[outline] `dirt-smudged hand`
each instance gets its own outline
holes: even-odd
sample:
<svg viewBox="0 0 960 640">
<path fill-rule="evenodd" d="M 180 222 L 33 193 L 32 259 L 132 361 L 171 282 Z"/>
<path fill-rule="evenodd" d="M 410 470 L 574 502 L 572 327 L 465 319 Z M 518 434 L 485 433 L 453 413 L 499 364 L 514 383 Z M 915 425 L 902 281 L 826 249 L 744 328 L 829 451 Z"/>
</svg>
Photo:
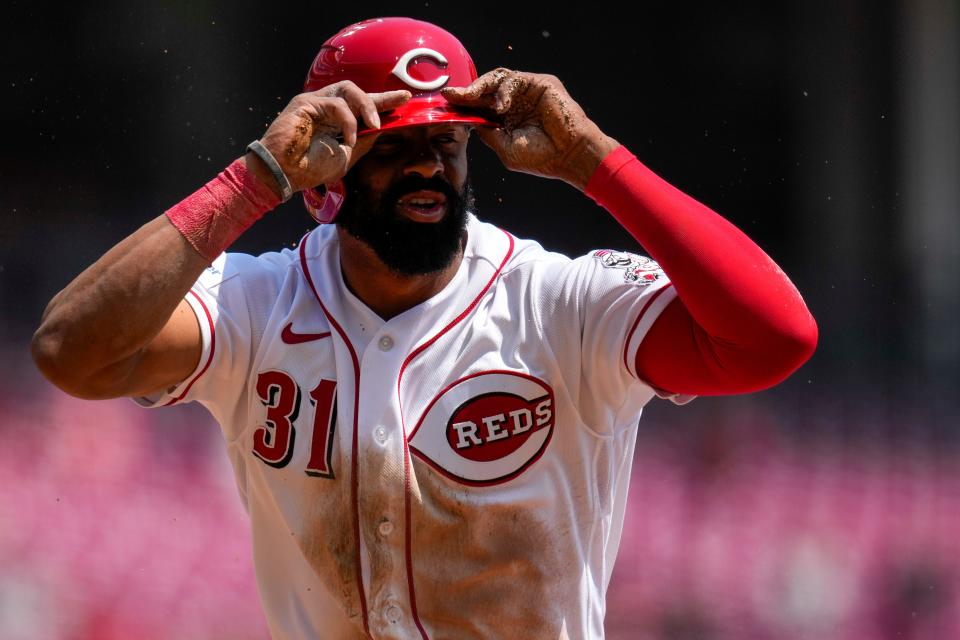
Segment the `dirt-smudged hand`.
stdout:
<svg viewBox="0 0 960 640">
<path fill-rule="evenodd" d="M 618 146 L 617 141 L 604 134 L 573 99 L 556 76 L 516 71 L 498 68 L 483 75 L 467 87 L 447 87 L 441 93 L 450 103 L 473 108 L 492 114 L 492 118 L 502 123 L 500 127 L 478 127 L 477 134 L 498 156 L 503 164 L 510 170 L 563 180 L 582 190 L 598 165 L 607 154 Z"/>
<path fill-rule="evenodd" d="M 261 139 L 262 143 L 276 159 L 289 180 L 294 192 L 322 185 L 333 185 L 371 148 L 377 137 L 377 133 L 358 136 L 358 119 L 362 119 L 368 126 L 378 130 L 380 123 L 378 112 L 396 108 L 411 98 L 411 92 L 398 90 L 381 93 L 366 93 L 351 81 L 341 81 L 318 90 L 296 95 L 269 126 Z"/>
</svg>

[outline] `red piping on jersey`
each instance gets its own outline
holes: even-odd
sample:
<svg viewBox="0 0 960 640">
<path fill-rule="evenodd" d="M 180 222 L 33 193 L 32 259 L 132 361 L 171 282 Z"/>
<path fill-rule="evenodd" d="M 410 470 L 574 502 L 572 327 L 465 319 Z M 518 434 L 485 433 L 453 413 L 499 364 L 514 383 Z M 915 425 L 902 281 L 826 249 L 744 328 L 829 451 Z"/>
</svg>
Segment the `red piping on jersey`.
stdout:
<svg viewBox="0 0 960 640">
<path fill-rule="evenodd" d="M 410 362 L 471 313 L 493 284 L 512 255 L 515 243 L 512 235 L 505 231 L 501 230 L 507 237 L 509 244 L 506 254 L 500 264 L 482 290 L 466 308 L 453 320 L 431 338 L 416 348 L 407 357 L 402 364 L 398 374 L 397 389 L 402 427 L 405 434 L 400 386 L 403 374 Z M 424 640 L 430 640 L 419 618 L 417 611 L 412 566 L 411 525 L 411 502 L 410 497 L 412 492 L 411 475 L 411 464 L 408 439 L 405 435 L 403 440 L 404 448 L 405 500 L 405 531 L 406 565 L 412 616 Z"/>
<path fill-rule="evenodd" d="M 203 301 L 192 289 L 187 292 L 192 295 L 199 303 L 203 309 L 210 328 L 210 349 L 207 360 L 203 367 L 199 372 L 186 386 L 182 393 L 177 397 L 167 402 L 162 406 L 169 406 L 183 399 L 192 387 L 195 382 L 204 374 L 211 365 L 215 351 L 215 329 L 211 314 Z"/>
<path fill-rule="evenodd" d="M 630 367 L 628 355 L 629 347 L 631 341 L 634 333 L 639 325 L 640 322 L 655 300 L 666 290 L 673 286 L 671 282 L 652 294 L 639 313 L 627 335 L 623 352 L 623 362 L 627 370 L 633 377 L 637 378 L 638 374 Z"/>
<path fill-rule="evenodd" d="M 355 550 L 357 559 L 356 570 L 356 576 L 363 620 L 364 631 L 370 636 L 368 615 L 363 583 L 360 543 L 360 519 L 358 499 L 358 420 L 360 375 L 358 358 L 351 343 L 342 328 L 328 311 L 318 293 L 308 269 L 305 248 L 309 233 L 301 241 L 299 251 L 303 273 L 325 316 L 338 333 L 348 349 L 352 359 L 354 371 L 354 396 L 351 462 L 352 471 L 351 500 L 354 513 L 353 525 L 355 538 Z"/>
</svg>

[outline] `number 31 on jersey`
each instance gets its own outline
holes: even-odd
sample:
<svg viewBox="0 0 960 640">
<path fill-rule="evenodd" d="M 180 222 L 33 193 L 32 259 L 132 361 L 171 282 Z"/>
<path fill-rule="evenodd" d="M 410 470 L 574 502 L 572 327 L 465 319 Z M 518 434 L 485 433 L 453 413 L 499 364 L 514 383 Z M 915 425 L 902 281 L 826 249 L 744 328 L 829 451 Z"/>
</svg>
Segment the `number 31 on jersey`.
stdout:
<svg viewBox="0 0 960 640">
<path fill-rule="evenodd" d="M 253 454 L 267 464 L 276 468 L 285 467 L 292 459 L 297 433 L 296 424 L 300 415 L 303 401 L 300 387 L 290 375 L 280 370 L 269 370 L 259 373 L 256 383 L 256 393 L 266 410 L 265 422 L 258 425 L 253 435 Z M 337 414 L 336 407 L 336 381 L 321 379 L 315 388 L 309 392 L 309 401 L 313 409 L 312 442 L 310 459 L 305 469 L 307 475 L 333 479 L 334 475 L 332 464 L 332 451 Z"/>
</svg>

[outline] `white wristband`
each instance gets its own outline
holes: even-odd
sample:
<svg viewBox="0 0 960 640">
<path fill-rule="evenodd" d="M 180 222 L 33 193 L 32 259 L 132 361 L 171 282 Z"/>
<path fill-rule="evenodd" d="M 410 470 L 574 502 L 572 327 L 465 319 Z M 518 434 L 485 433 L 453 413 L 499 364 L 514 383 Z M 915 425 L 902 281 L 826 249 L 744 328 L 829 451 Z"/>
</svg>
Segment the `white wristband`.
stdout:
<svg viewBox="0 0 960 640">
<path fill-rule="evenodd" d="M 255 140 L 247 146 L 247 150 L 254 153 L 266 164 L 273 174 L 282 191 L 282 201 L 286 202 L 293 194 L 292 186 L 279 164 L 267 148 L 258 140 Z"/>
</svg>

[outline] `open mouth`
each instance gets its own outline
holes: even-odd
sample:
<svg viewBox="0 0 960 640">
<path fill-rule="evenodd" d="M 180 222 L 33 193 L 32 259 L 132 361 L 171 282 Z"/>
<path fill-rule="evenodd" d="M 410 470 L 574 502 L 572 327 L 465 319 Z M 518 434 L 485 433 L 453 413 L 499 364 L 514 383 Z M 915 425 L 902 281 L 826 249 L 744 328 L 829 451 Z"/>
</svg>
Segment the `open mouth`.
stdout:
<svg viewBox="0 0 960 640">
<path fill-rule="evenodd" d="M 447 197 L 438 191 L 422 190 L 406 194 L 397 201 L 396 207 L 400 214 L 414 221 L 421 222 L 436 222 L 443 218 L 447 210 Z"/>
</svg>

